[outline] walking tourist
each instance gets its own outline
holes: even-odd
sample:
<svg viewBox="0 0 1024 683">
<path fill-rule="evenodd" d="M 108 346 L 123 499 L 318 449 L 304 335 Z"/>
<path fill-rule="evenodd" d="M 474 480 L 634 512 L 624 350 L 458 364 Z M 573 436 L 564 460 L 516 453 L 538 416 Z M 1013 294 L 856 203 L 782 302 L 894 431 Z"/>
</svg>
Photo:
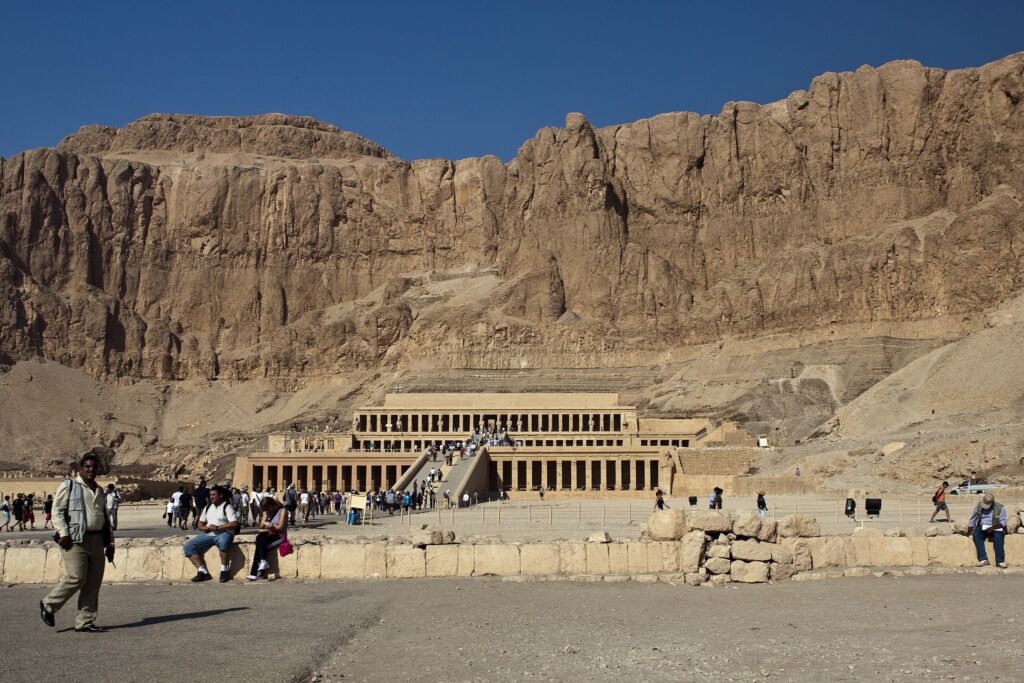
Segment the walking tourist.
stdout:
<svg viewBox="0 0 1024 683">
<path fill-rule="evenodd" d="M 967 534 L 973 538 L 976 549 L 979 567 L 987 566 L 989 562 L 986 554 L 985 541 L 990 539 L 994 546 L 996 565 L 1001 568 L 1006 568 L 1004 548 L 1004 541 L 1007 516 L 1005 506 L 995 501 L 993 494 L 987 492 L 975 507 L 969 520 Z"/>
<path fill-rule="evenodd" d="M 44 508 L 44 524 L 43 529 L 55 529 L 52 522 L 52 516 L 53 496 L 49 494 L 43 504 Z M 116 525 L 111 527 L 116 531 Z"/>
<path fill-rule="evenodd" d="M 172 495 L 169 499 L 166 505 L 166 509 L 164 514 L 169 528 L 173 528 L 176 511 L 176 505 L 174 501 L 174 496 Z"/>
<path fill-rule="evenodd" d="M 14 530 L 11 527 L 11 506 L 10 495 L 5 495 L 2 502 L 0 505 L 0 532 L 6 527 L 9 532 Z"/>
<path fill-rule="evenodd" d="M 241 526 L 249 526 L 250 503 L 251 501 L 247 486 L 244 485 L 240 493 L 240 501 L 239 512 L 241 516 Z"/>
<path fill-rule="evenodd" d="M 469 496 L 468 492 L 464 492 L 463 496 L 462 497 L 462 506 L 465 507 L 469 507 Z"/>
<path fill-rule="evenodd" d="M 112 483 L 108 484 L 105 496 L 108 514 L 112 530 L 116 531 L 118 527 L 118 511 L 121 500 L 121 496 Z"/>
<path fill-rule="evenodd" d="M 15 531 L 15 526 L 17 526 L 19 531 L 24 531 L 24 503 L 25 503 L 23 494 L 18 493 L 12 503 L 12 515 L 14 520 L 11 524 L 10 531 Z"/>
<path fill-rule="evenodd" d="M 205 562 L 205 551 L 217 545 L 221 562 L 219 579 L 222 584 L 230 581 L 229 565 L 230 561 L 230 550 L 234 537 L 238 530 L 238 521 L 236 512 L 228 501 L 229 492 L 223 487 L 215 486 L 210 491 L 210 502 L 200 515 L 199 528 L 203 533 L 189 539 L 184 546 L 184 554 L 197 569 L 197 575 L 191 580 L 196 583 L 212 579 Z"/>
<path fill-rule="evenodd" d="M 299 513 L 302 517 L 304 522 L 308 522 L 310 513 L 310 496 L 308 490 L 303 489 L 299 496 Z"/>
<path fill-rule="evenodd" d="M 294 484 L 289 484 L 283 495 L 283 503 L 285 508 L 288 512 L 289 522 L 294 526 L 297 522 L 295 515 L 298 506 L 298 496 L 296 492 Z"/>
<path fill-rule="evenodd" d="M 765 498 L 765 491 L 761 491 L 757 493 L 756 502 L 758 513 L 762 519 L 766 517 L 767 511 L 767 504 Z"/>
<path fill-rule="evenodd" d="M 192 521 L 193 530 L 197 528 L 200 511 L 206 508 L 209 503 L 209 490 L 205 478 L 201 477 L 199 483 L 195 488 L 192 495 L 193 502 L 195 510 Z"/>
<path fill-rule="evenodd" d="M 111 562 L 114 556 L 113 536 L 107 516 L 107 508 L 103 489 L 95 482 L 100 464 L 97 455 L 87 454 L 81 460 L 78 475 L 73 479 L 65 480 L 58 489 L 54 501 L 56 515 L 55 524 L 63 561 L 64 577 L 39 604 L 41 617 L 45 624 L 51 627 L 55 626 L 55 614 L 75 593 L 79 593 L 77 604 L 79 609 L 74 628 L 76 632 L 102 632 L 106 630 L 96 625 L 99 595 L 105 568 L 104 555 Z"/>
<path fill-rule="evenodd" d="M 928 522 L 934 522 L 937 515 L 940 511 L 945 511 L 946 523 L 951 521 L 949 510 L 946 501 L 946 491 L 948 487 L 948 481 L 943 481 L 931 498 L 935 508 Z"/>
<path fill-rule="evenodd" d="M 178 500 L 177 515 L 178 513 L 178 522 L 180 529 L 187 530 L 189 522 L 189 518 L 193 508 L 193 500 L 192 496 L 188 491 L 182 490 Z"/>
<path fill-rule="evenodd" d="M 34 494 L 27 494 L 25 504 L 23 509 L 24 515 L 24 524 L 29 525 L 32 530 L 35 530 L 34 522 L 35 524 L 34 503 Z"/>
<path fill-rule="evenodd" d="M 664 510 L 669 508 L 664 499 L 664 491 L 659 488 L 656 492 L 656 497 L 655 510 Z"/>
<path fill-rule="evenodd" d="M 288 513 L 279 502 L 271 498 L 266 498 L 261 505 L 261 515 L 257 525 L 260 530 L 255 539 L 255 547 L 252 567 L 247 579 L 251 581 L 255 581 L 266 577 L 269 566 L 267 559 L 268 553 L 287 541 Z"/>
</svg>

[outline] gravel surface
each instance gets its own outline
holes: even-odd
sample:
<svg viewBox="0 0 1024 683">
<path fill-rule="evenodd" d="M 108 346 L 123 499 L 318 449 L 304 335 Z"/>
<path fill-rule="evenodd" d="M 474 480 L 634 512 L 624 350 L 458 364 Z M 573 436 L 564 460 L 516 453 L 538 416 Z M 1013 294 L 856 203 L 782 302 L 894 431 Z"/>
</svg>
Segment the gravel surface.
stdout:
<svg viewBox="0 0 1024 683">
<path fill-rule="evenodd" d="M 100 620 L 113 630 L 105 634 L 74 634 L 70 607 L 59 613 L 57 630 L 43 626 L 34 607 L 46 588 L 23 586 L 0 589 L 0 607 L 7 633 L 0 655 L 0 668 L 8 679 L 165 680 L 219 667 L 218 679 L 251 681 L 318 680 L 611 680 L 924 680 L 928 679 L 1019 680 L 1019 664 L 1024 656 L 1024 606 L 1016 597 L 1024 587 L 1024 576 L 960 576 L 854 579 L 713 588 L 634 583 L 513 582 L 496 579 L 321 583 L 277 582 L 254 585 L 124 585 L 103 587 Z"/>
</svg>

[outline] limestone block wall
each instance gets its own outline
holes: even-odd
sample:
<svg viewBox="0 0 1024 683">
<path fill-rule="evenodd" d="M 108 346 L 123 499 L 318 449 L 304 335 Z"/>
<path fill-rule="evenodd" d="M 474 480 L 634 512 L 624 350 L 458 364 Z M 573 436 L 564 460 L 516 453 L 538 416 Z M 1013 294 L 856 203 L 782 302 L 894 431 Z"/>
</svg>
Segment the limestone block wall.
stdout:
<svg viewBox="0 0 1024 683">
<path fill-rule="evenodd" d="M 655 536 L 644 540 L 611 542 L 573 541 L 524 543 L 486 542 L 419 545 L 406 541 L 338 542 L 326 539 L 297 541 L 293 555 L 278 559 L 272 568 L 276 579 L 301 580 L 378 579 L 497 576 L 520 580 L 647 581 L 663 580 L 694 585 L 739 582 L 753 583 L 825 576 L 866 574 L 878 569 L 925 573 L 974 567 L 976 560 L 972 541 L 964 536 L 908 537 L 871 532 L 847 536 L 820 536 L 814 519 L 795 515 L 774 523 L 749 514 L 735 517 L 709 510 L 660 526 L 652 519 L 647 528 Z M 168 539 L 130 539 L 119 543 L 115 566 L 107 565 L 105 582 L 175 582 L 189 580 L 194 570 L 182 554 L 182 538 Z M 61 551 L 54 543 L 13 541 L 0 544 L 0 576 L 4 584 L 54 584 L 62 575 Z M 243 581 L 252 560 L 253 545 L 244 539 L 234 547 L 231 568 L 235 581 Z M 1007 560 L 1012 568 L 1024 566 L 1024 534 L 1006 537 Z M 672 528 L 670 540 L 656 540 L 658 528 Z"/>
</svg>

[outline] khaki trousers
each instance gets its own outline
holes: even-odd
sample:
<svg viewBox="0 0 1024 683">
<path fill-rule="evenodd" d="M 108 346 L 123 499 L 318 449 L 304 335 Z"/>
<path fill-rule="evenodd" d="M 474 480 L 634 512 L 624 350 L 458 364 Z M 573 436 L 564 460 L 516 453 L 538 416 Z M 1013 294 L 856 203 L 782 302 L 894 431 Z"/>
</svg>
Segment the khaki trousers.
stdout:
<svg viewBox="0 0 1024 683">
<path fill-rule="evenodd" d="M 103 537 L 101 533 L 87 533 L 82 543 L 75 543 L 70 550 L 62 550 L 65 575 L 62 579 L 42 601 L 50 612 L 55 613 L 78 591 L 78 613 L 74 628 L 83 628 L 95 623 L 98 610 L 98 599 L 105 568 Z"/>
</svg>

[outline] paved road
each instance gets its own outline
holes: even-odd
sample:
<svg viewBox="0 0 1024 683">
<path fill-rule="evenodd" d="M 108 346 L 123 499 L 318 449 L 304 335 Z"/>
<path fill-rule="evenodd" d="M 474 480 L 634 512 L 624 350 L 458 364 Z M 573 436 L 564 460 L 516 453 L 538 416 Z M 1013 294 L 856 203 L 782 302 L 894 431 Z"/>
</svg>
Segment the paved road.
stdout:
<svg viewBox="0 0 1024 683">
<path fill-rule="evenodd" d="M 855 579 L 712 588 L 633 583 L 518 583 L 494 579 L 235 584 L 124 585 L 103 587 L 101 621 L 114 629 L 103 635 L 74 634 L 70 610 L 58 615 L 58 630 L 45 628 L 34 609 L 43 587 L 0 588 L 5 637 L 0 647 L 0 670 L 8 680 L 172 680 L 202 672 L 219 680 L 271 681 L 324 679 L 369 680 L 723 680 L 933 680 L 937 678 L 1019 680 L 1024 648 L 1024 605 L 1014 597 L 1024 591 L 1024 577 L 959 575 L 915 578 Z"/>
</svg>

